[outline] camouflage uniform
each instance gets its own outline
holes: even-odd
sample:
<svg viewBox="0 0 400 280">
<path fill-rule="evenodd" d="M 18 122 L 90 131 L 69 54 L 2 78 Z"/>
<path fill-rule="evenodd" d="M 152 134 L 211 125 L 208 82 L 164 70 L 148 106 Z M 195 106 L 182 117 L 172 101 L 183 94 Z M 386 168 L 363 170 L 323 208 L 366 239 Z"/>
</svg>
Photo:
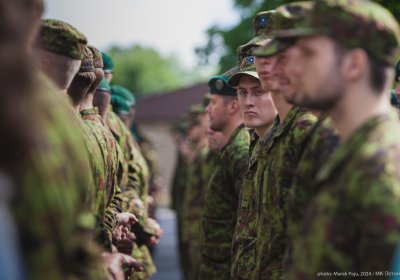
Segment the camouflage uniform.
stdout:
<svg viewBox="0 0 400 280">
<path fill-rule="evenodd" d="M 284 272 L 290 267 L 293 242 L 293 238 L 299 230 L 299 227 L 303 220 L 305 210 L 310 202 L 318 192 L 319 188 L 311 188 L 316 175 L 320 169 L 327 161 L 336 149 L 339 143 L 339 137 L 333 126 L 331 119 L 325 116 L 321 116 L 313 128 L 296 170 L 292 186 L 289 190 L 288 199 L 286 206 L 287 220 L 287 238 L 284 261 Z"/>
<path fill-rule="evenodd" d="M 203 220 L 204 241 L 202 263 L 200 270 L 200 279 L 230 279 L 231 248 L 232 238 L 236 222 L 236 214 L 238 203 L 238 199 L 241 187 L 243 173 L 248 160 L 249 135 L 242 124 L 232 134 L 228 142 L 218 155 L 217 166 L 212 175 L 205 196 L 205 202 Z"/>
<path fill-rule="evenodd" d="M 400 166 L 400 139 L 397 133 L 399 126 L 396 114 L 394 113 L 372 118 L 354 133 L 351 138 L 340 146 L 330 160 L 318 173 L 314 187 L 320 190 L 305 210 L 305 218 L 293 239 L 293 265 L 288 279 L 313 279 L 318 271 L 359 272 L 389 271 L 391 261 L 400 238 L 400 201 L 398 197 L 400 179 L 397 171 Z"/>
<path fill-rule="evenodd" d="M 120 189 L 118 185 L 117 177 L 119 158 L 120 156 L 117 151 L 117 144 L 112 134 L 98 113 L 97 108 L 91 108 L 80 111 L 80 113 L 84 122 L 91 134 L 95 136 L 98 144 L 102 152 L 103 160 L 105 162 L 106 192 L 106 212 L 105 219 L 106 227 L 108 232 L 112 231 L 116 226 L 117 221 L 116 214 L 121 212 L 121 206 Z"/>
<path fill-rule="evenodd" d="M 196 157 L 190 165 L 189 170 L 189 179 L 187 182 L 187 188 L 185 192 L 182 209 L 183 220 L 182 223 L 182 238 L 184 242 L 187 242 L 188 246 L 189 269 L 188 270 L 189 274 L 188 279 L 198 279 L 198 272 L 201 261 L 201 251 L 200 251 L 202 239 L 202 225 L 201 227 L 204 202 L 204 196 L 211 173 L 211 171 L 208 167 L 209 156 L 209 150 L 207 146 L 200 148 Z"/>
<path fill-rule="evenodd" d="M 318 272 L 344 273 L 344 276 L 353 277 L 349 272 L 354 272 L 363 277 L 377 278 L 376 271 L 389 271 L 391 262 L 400 238 L 400 220 L 399 177 L 398 173 L 400 154 L 399 135 L 395 132 L 400 129 L 396 112 L 390 111 L 371 117 L 357 128 L 337 149 L 326 164 L 321 167 L 314 181 L 309 183 L 309 188 L 318 190 L 303 212 L 304 219 L 293 232 L 292 267 L 286 279 L 306 279 L 315 278 Z M 326 0 L 318 1 L 304 25 L 278 34 L 279 38 L 299 37 L 314 35 L 328 36 L 338 44 L 349 49 L 364 49 L 369 56 L 388 66 L 393 65 L 396 60 L 400 41 L 400 28 L 395 18 L 385 8 L 371 1 L 355 0 Z M 377 43 L 370 44 L 371 40 Z"/>
<path fill-rule="evenodd" d="M 122 190 L 121 196 L 122 198 L 122 208 L 126 211 L 134 213 L 139 220 L 138 224 L 134 225 L 133 231 L 137 238 L 132 254 L 132 256 L 140 262 L 144 268 L 143 272 L 136 272 L 130 277 L 133 279 L 147 279 L 152 275 L 156 273 L 156 269 L 148 248 L 145 243 L 149 237 L 155 233 L 153 228 L 150 227 L 147 222 L 147 203 L 148 183 L 149 177 L 147 164 L 141 154 L 138 146 L 131 135 L 129 131 L 117 115 L 112 110 L 110 105 L 107 115 L 106 122 L 111 131 L 122 149 L 125 161 L 128 167 L 127 182 L 126 186 Z M 141 207 L 131 203 L 133 199 L 140 199 L 143 203 L 143 210 Z"/>
<path fill-rule="evenodd" d="M 102 272 L 99 268 L 99 251 L 91 241 L 91 233 L 94 226 L 94 216 L 89 212 L 91 208 L 91 198 L 88 194 L 93 192 L 93 182 L 89 164 L 88 154 L 82 147 L 83 140 L 80 136 L 79 128 L 70 120 L 74 118 L 70 107 L 47 80 L 41 78 L 40 87 L 36 90 L 30 106 L 35 114 L 27 116 L 27 120 L 34 118 L 35 133 L 32 137 L 32 148 L 26 156 L 24 161 L 20 162 L 14 180 L 16 187 L 16 193 L 12 208 L 18 228 L 21 246 L 30 279 L 36 279 L 97 279 L 101 278 Z"/>
</svg>

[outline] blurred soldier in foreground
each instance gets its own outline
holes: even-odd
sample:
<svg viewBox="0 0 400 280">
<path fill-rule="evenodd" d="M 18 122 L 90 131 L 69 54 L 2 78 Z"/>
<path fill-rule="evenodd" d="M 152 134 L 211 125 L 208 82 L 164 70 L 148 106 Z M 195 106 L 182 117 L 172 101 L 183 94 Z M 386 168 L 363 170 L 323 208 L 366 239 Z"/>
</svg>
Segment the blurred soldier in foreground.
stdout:
<svg viewBox="0 0 400 280">
<path fill-rule="evenodd" d="M 374 277 L 372 273 L 376 271 L 390 271 L 390 265 L 400 238 L 400 200 L 398 196 L 400 185 L 398 171 L 400 167 L 400 143 L 398 118 L 391 108 L 386 94 L 394 78 L 393 66 L 396 61 L 399 49 L 400 31 L 397 21 L 387 10 L 378 4 L 364 0 L 326 0 L 317 2 L 308 19 L 305 23 L 293 29 L 275 34 L 280 38 L 297 38 L 296 44 L 288 55 L 284 69 L 291 82 L 298 83 L 297 102 L 314 109 L 325 111 L 331 118 L 343 142 L 317 174 L 314 187 L 320 190 L 306 208 L 304 218 L 293 241 L 292 267 L 288 279 L 313 279 L 319 271 L 358 272 L 366 272 L 365 277 Z M 380 43 L 370 45 L 371 41 Z"/>
</svg>

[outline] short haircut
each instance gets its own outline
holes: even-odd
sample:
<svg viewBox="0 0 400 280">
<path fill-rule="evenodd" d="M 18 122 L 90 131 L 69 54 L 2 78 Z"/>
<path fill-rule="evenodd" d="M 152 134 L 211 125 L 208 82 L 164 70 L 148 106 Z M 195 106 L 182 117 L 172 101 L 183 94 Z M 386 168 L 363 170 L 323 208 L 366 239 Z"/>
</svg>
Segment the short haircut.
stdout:
<svg viewBox="0 0 400 280">
<path fill-rule="evenodd" d="M 85 97 L 92 85 L 96 80 L 96 76 L 94 72 L 78 72 L 73 79 L 68 89 L 68 94 L 70 97 L 74 105 L 78 105 L 79 104 L 83 101 Z"/>
</svg>

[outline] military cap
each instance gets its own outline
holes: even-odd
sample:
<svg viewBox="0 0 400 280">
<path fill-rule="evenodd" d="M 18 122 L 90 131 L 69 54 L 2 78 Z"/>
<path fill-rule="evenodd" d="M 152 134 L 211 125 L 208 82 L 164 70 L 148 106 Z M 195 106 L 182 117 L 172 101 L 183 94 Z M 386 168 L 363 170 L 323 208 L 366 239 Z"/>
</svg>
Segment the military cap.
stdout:
<svg viewBox="0 0 400 280">
<path fill-rule="evenodd" d="M 103 52 L 102 51 L 103 67 L 104 73 L 112 73 L 114 68 L 114 65 L 112 59 L 107 53 Z"/>
<path fill-rule="evenodd" d="M 247 54 L 251 54 L 252 49 L 259 46 L 261 41 L 271 37 L 271 34 L 276 30 L 289 28 L 287 27 L 291 25 L 290 19 L 282 13 L 275 10 L 267 11 L 258 13 L 253 20 L 253 29 L 254 37 L 247 43 L 241 46 L 240 47 L 242 51 Z"/>
<path fill-rule="evenodd" d="M 288 30 L 277 32 L 276 36 L 281 38 L 310 36 L 321 35 L 329 36 L 337 42 L 348 48 L 362 48 L 370 55 L 380 61 L 392 65 L 395 63 L 398 56 L 398 50 L 400 43 L 400 31 L 398 23 L 391 13 L 381 5 L 371 1 L 365 0 L 323 0 L 317 1 L 308 18 L 301 26 Z"/>
<path fill-rule="evenodd" d="M 93 62 L 94 68 L 103 68 L 103 64 L 102 55 L 100 51 L 95 47 L 91 45 L 88 45 L 88 46 L 91 51 L 93 55 Z"/>
<path fill-rule="evenodd" d="M 103 78 L 99 85 L 97 89 L 99 91 L 104 91 L 112 93 L 111 92 L 111 87 L 108 81 L 104 78 Z"/>
<path fill-rule="evenodd" d="M 244 58 L 242 62 L 240 67 L 240 71 L 233 75 L 228 81 L 228 86 L 233 87 L 238 86 L 241 77 L 246 76 L 250 76 L 256 79 L 259 79 L 259 77 L 254 64 L 254 56 L 249 56 Z"/>
<path fill-rule="evenodd" d="M 235 89 L 228 86 L 227 83 L 229 79 L 229 76 L 219 75 L 220 76 L 215 76 L 210 79 L 208 83 L 209 88 L 210 90 L 210 94 L 216 94 L 226 96 L 237 96 L 236 90 Z"/>
<path fill-rule="evenodd" d="M 128 89 L 122 86 L 118 85 L 111 85 L 111 92 L 112 96 L 118 96 L 124 99 L 124 100 L 129 107 L 135 106 L 136 102 L 134 94 Z"/>
<path fill-rule="evenodd" d="M 112 109 L 115 113 L 120 114 L 129 114 L 131 107 L 129 103 L 122 97 L 117 95 L 111 95 L 111 97 L 110 104 L 112 105 Z"/>
<path fill-rule="evenodd" d="M 302 26 L 309 16 L 313 8 L 315 3 L 310 1 L 302 1 L 300 2 L 295 2 L 282 5 L 277 8 L 276 12 L 286 19 L 285 24 L 282 28 L 277 29 L 272 32 L 269 37 L 260 42 L 257 47 L 251 52 L 256 56 L 272 56 L 278 53 L 283 51 L 293 44 L 296 41 L 292 38 L 276 38 L 276 34 L 283 31 L 292 29 L 297 27 Z"/>
<path fill-rule="evenodd" d="M 43 19 L 39 39 L 39 47 L 45 50 L 61 55 L 74 59 L 81 60 L 84 56 L 85 50 L 87 46 L 87 40 L 85 36 L 79 31 L 68 23 L 59 20 L 49 19 Z"/>
<path fill-rule="evenodd" d="M 400 75 L 400 60 L 398 61 L 397 62 L 395 66 L 395 80 L 397 81 L 399 79 Z"/>
<path fill-rule="evenodd" d="M 93 55 L 89 47 L 86 47 L 82 61 L 79 71 L 80 72 L 93 72 L 94 70 L 93 59 Z"/>
</svg>

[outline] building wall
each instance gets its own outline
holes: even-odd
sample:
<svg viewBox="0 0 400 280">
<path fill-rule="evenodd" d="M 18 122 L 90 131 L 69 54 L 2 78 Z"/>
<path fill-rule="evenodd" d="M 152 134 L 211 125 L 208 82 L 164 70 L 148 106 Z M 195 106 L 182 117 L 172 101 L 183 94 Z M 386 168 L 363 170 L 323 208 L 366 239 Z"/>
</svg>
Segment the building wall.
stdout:
<svg viewBox="0 0 400 280">
<path fill-rule="evenodd" d="M 156 150 L 159 166 L 159 173 L 163 180 L 165 186 L 165 190 L 161 193 L 158 199 L 158 203 L 165 206 L 169 205 L 170 201 L 170 196 L 171 184 L 173 179 L 172 177 L 174 172 L 176 161 L 177 148 L 171 133 L 170 132 L 170 123 L 165 121 L 140 121 L 140 127 L 145 134 L 153 141 Z"/>
</svg>

